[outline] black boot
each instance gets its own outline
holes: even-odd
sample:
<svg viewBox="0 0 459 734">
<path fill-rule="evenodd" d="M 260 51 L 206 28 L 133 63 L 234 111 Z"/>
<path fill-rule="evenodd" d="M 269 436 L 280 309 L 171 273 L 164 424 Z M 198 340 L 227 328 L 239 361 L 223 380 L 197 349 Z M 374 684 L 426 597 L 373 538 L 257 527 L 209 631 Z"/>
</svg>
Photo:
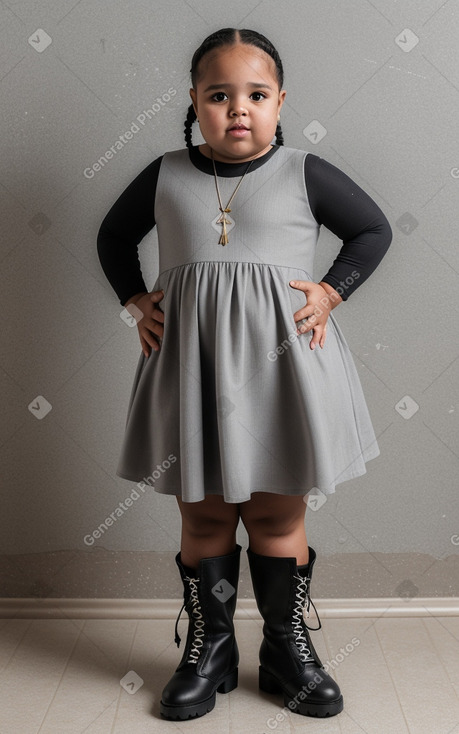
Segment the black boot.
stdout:
<svg viewBox="0 0 459 734">
<path fill-rule="evenodd" d="M 264 637 L 260 648 L 259 687 L 269 693 L 283 692 L 285 705 L 292 711 L 307 716 L 323 717 L 336 715 L 343 710 L 343 699 L 337 683 L 326 673 L 310 639 L 309 629 L 321 629 L 321 624 L 318 617 L 319 627 L 309 628 L 304 621 L 304 610 L 309 615 L 310 604 L 316 610 L 309 593 L 312 570 L 316 557 L 315 551 L 309 547 L 309 563 L 304 566 L 297 566 L 296 558 L 263 556 L 247 550 L 254 591 L 258 608 L 264 620 L 263 633 Z"/>
<path fill-rule="evenodd" d="M 239 654 L 234 632 L 233 618 L 236 605 L 241 546 L 237 544 L 235 551 L 227 555 L 199 560 L 198 573 L 185 569 L 178 553 L 176 559 L 184 587 L 184 603 L 177 618 L 175 639 L 178 647 L 180 643 L 177 628 L 181 613 L 185 607 L 189 617 L 189 623 L 185 649 L 181 660 L 174 674 L 163 690 L 159 713 L 166 719 L 183 720 L 201 716 L 211 711 L 215 707 L 216 692 L 227 693 L 237 687 Z"/>
</svg>

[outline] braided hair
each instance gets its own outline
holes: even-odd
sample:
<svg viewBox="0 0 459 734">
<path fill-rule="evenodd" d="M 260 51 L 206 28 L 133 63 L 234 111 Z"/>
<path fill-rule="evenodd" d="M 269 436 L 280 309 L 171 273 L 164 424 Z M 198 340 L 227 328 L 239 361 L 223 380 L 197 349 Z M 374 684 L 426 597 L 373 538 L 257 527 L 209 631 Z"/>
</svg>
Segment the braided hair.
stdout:
<svg viewBox="0 0 459 734">
<path fill-rule="evenodd" d="M 258 32 L 246 29 L 224 28 L 213 33 L 206 38 L 195 52 L 192 59 L 191 72 L 192 87 L 196 89 L 196 84 L 198 73 L 198 66 L 200 61 L 204 55 L 213 49 L 221 46 L 234 44 L 239 41 L 247 45 L 253 45 L 266 52 L 275 61 L 276 72 L 279 88 L 282 89 L 283 83 L 283 68 L 281 60 L 277 51 L 269 40 L 264 36 Z M 189 105 L 184 129 L 185 135 L 186 147 L 192 148 L 192 125 L 196 121 L 197 117 L 193 104 Z M 283 135 L 280 124 L 278 122 L 275 133 L 277 145 L 284 145 Z"/>
</svg>

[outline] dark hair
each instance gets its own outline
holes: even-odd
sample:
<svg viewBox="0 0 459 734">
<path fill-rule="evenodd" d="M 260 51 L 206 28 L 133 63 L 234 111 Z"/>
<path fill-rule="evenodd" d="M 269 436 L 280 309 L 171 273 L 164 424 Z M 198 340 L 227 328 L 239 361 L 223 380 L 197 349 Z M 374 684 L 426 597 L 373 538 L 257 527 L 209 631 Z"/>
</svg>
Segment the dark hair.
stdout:
<svg viewBox="0 0 459 734">
<path fill-rule="evenodd" d="M 276 72 L 279 88 L 282 89 L 283 83 L 283 68 L 281 60 L 277 51 L 269 40 L 261 34 L 255 31 L 246 29 L 225 28 L 217 31 L 205 38 L 201 45 L 194 53 L 190 70 L 191 74 L 192 87 L 196 89 L 196 84 L 198 73 L 198 66 L 200 61 L 204 55 L 213 49 L 221 46 L 234 44 L 239 41 L 247 45 L 252 45 L 266 52 L 275 61 Z M 196 113 L 191 103 L 188 110 L 184 128 L 186 145 L 190 149 L 192 146 L 192 125 L 197 118 Z M 283 134 L 279 123 L 276 128 L 276 143 L 279 145 L 284 145 Z"/>
</svg>

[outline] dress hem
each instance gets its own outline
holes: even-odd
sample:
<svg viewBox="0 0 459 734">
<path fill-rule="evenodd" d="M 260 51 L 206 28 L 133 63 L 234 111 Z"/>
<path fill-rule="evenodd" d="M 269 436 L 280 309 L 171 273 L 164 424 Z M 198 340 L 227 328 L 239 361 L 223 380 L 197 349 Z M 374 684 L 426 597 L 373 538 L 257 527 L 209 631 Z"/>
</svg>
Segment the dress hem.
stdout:
<svg viewBox="0 0 459 734">
<path fill-rule="evenodd" d="M 226 499 L 225 502 L 229 504 L 237 504 L 251 500 L 251 495 L 257 492 L 263 492 L 282 495 L 280 496 L 306 496 L 314 489 L 318 489 L 323 495 L 328 496 L 332 495 L 336 493 L 335 487 L 340 484 L 365 475 L 367 472 L 366 463 L 380 456 L 380 450 L 376 450 L 366 455 L 362 469 L 347 474 L 342 478 L 335 482 L 333 489 L 321 489 L 315 486 L 305 491 L 287 492 L 283 489 L 279 490 L 271 487 L 266 487 L 253 489 L 250 496 L 246 497 Z M 202 498 L 194 500 L 185 500 L 182 496 L 182 492 L 181 488 L 173 489 L 162 489 L 149 485 L 144 482 L 145 475 L 140 479 L 134 478 L 126 473 L 117 470 L 115 474 L 121 478 L 138 484 L 142 483 L 151 488 L 158 494 L 181 497 L 183 502 L 192 503 L 202 501 L 208 495 L 224 496 L 224 493 L 216 491 L 205 492 Z"/>
</svg>

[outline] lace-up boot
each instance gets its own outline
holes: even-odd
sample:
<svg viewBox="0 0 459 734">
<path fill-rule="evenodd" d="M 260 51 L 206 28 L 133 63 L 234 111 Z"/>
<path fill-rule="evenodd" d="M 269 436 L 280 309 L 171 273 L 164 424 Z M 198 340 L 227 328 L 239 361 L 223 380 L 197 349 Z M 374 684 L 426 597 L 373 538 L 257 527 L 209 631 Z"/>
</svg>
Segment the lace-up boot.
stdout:
<svg viewBox="0 0 459 734">
<path fill-rule="evenodd" d="M 184 602 L 177 619 L 175 629 L 175 641 L 179 647 L 178 623 L 184 607 L 189 615 L 189 624 L 183 656 L 174 674 L 163 690 L 159 713 L 166 719 L 183 720 L 201 716 L 211 711 L 215 706 L 216 692 L 227 693 L 237 687 L 239 654 L 234 632 L 233 618 L 236 605 L 241 546 L 237 544 L 235 551 L 227 555 L 200 560 L 197 573 L 183 566 L 179 552 L 175 559 L 179 569 L 184 588 Z"/>
<path fill-rule="evenodd" d="M 310 639 L 309 630 L 322 628 L 314 605 L 310 598 L 310 583 L 316 552 L 309 547 L 309 563 L 298 567 L 296 558 L 263 556 L 255 553 L 249 548 L 247 552 L 257 606 L 264 620 L 263 631 L 263 640 L 260 648 L 259 687 L 267 693 L 283 693 L 285 705 L 292 711 L 306 716 L 323 717 L 336 715 L 343 710 L 343 699 L 338 685 L 325 671 Z M 317 627 L 308 627 L 305 620 L 309 618 L 311 605 L 319 622 Z"/>
</svg>

